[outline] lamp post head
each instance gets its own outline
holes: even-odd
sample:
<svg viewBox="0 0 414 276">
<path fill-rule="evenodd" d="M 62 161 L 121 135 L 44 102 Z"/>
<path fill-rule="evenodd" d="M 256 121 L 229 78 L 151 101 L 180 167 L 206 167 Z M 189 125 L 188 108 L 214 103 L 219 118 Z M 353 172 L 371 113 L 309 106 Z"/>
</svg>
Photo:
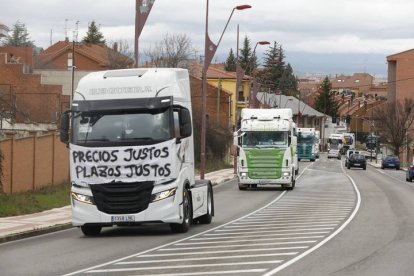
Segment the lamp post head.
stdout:
<svg viewBox="0 0 414 276">
<path fill-rule="evenodd" d="M 259 41 L 258 44 L 263 45 L 267 45 L 271 43 L 267 41 L 266 41 Z"/>
<path fill-rule="evenodd" d="M 240 5 L 238 6 L 237 6 L 233 9 L 241 10 L 248 9 L 252 7 L 251 5 Z"/>
</svg>

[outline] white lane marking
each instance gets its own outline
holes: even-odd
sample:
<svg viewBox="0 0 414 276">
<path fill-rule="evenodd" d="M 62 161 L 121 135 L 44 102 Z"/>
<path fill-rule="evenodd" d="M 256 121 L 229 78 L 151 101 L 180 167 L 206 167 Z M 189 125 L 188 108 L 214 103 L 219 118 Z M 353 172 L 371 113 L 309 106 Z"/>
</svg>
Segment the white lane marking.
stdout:
<svg viewBox="0 0 414 276">
<path fill-rule="evenodd" d="M 180 258 L 170 259 L 148 260 L 133 261 L 121 262 L 114 264 L 116 265 L 122 265 L 141 264 L 154 263 L 175 262 L 196 261 L 214 260 L 219 259 L 229 259 L 252 258 L 265 257 L 286 256 L 296 255 L 299 253 L 297 252 L 290 252 L 286 253 L 282 253 L 260 254 L 241 255 L 221 256 L 208 257 L 192 258 Z"/>
<path fill-rule="evenodd" d="M 287 237 L 302 235 L 312 235 L 325 234 L 330 232 L 328 231 L 321 231 L 317 232 L 307 232 L 287 233 L 283 233 L 267 234 L 266 237 L 275 236 L 289 236 Z M 230 239 L 247 238 L 251 237 L 253 238 L 257 238 L 257 235 L 243 235 L 242 236 L 238 236 L 218 237 L 213 237 L 197 238 L 191 239 L 192 241 L 195 240 L 215 240 Z"/>
<path fill-rule="evenodd" d="M 353 219 L 356 215 L 360 207 L 361 202 L 361 198 L 360 193 L 353 179 L 346 172 L 343 167 L 341 161 L 341 168 L 347 177 L 351 182 L 354 188 L 355 192 L 357 196 L 357 203 L 354 210 L 350 216 L 344 224 L 343 224 L 335 231 L 329 236 L 325 239 L 323 240 L 315 246 L 311 247 L 310 249 L 306 251 L 294 258 L 290 260 L 278 267 L 270 271 L 263 275 L 264 276 L 269 276 L 273 275 L 301 259 L 308 255 L 322 246 L 341 232 Z"/>
<path fill-rule="evenodd" d="M 256 218 L 246 219 L 246 221 L 244 222 L 233 223 L 235 225 L 252 224 L 256 223 L 267 222 L 294 222 L 315 221 L 321 221 L 336 220 L 340 220 L 345 216 L 330 216 L 321 218 L 319 217 L 309 218 L 309 216 L 296 217 L 295 219 L 284 218 L 282 219 L 275 218 L 271 216 L 272 217 L 266 218 Z"/>
<path fill-rule="evenodd" d="M 268 269 L 251 269 L 247 270 L 235 270 L 219 271 L 199 272 L 178 273 L 155 274 L 145 274 L 145 276 L 183 276 L 210 275 L 216 275 L 231 274 L 248 273 L 255 273 L 264 272 Z"/>
<path fill-rule="evenodd" d="M 344 216 L 335 218 L 317 219 L 313 220 L 315 221 L 310 220 L 306 221 L 297 219 L 298 220 L 290 220 L 276 221 L 269 219 L 264 219 L 250 220 L 243 223 L 239 223 L 232 225 L 235 226 L 247 226 L 245 225 L 252 226 L 256 226 L 273 225 L 277 224 L 282 225 L 279 223 L 294 223 L 292 224 L 299 223 L 303 224 L 305 223 L 326 222 L 334 222 L 338 223 L 342 221 L 342 219 L 346 217 Z"/>
<path fill-rule="evenodd" d="M 132 271 L 153 270 L 167 269 L 188 268 L 199 268 L 210 267 L 233 266 L 247 265 L 270 264 L 278 264 L 284 261 L 282 260 L 273 260 L 271 261 L 267 261 L 245 262 L 223 263 L 203 264 L 199 264 L 191 265 L 191 264 L 171 266 L 165 266 L 143 267 L 127 268 L 105 269 L 99 269 L 87 271 L 86 273 L 101 273 L 124 272 Z"/>
<path fill-rule="evenodd" d="M 211 233 L 207 233 L 206 235 L 210 236 L 225 235 L 234 235 L 247 234 L 251 234 L 255 233 L 259 234 L 263 233 L 263 234 L 268 233 L 272 233 L 276 232 L 272 230 L 261 231 L 257 231 L 252 230 L 252 231 L 235 232 Z M 333 227 L 317 227 L 319 228 L 315 228 L 301 229 L 301 231 L 313 231 L 328 230 L 332 230 L 335 228 Z M 292 232 L 292 229 L 287 229 L 289 230 L 278 230 L 278 232 Z"/>
<path fill-rule="evenodd" d="M 191 245 L 208 244 L 214 244 L 233 243 L 246 242 L 250 242 L 253 240 L 249 239 L 239 239 L 239 240 L 219 241 L 215 241 L 197 242 L 193 242 L 189 243 L 189 242 L 177 244 L 173 245 L 175 246 Z M 306 236 L 302 237 L 297 237 L 269 238 L 256 238 L 255 241 L 260 242 L 265 241 L 284 240 L 288 239 L 289 240 L 311 239 L 315 239 L 322 238 L 325 236 Z"/>
<path fill-rule="evenodd" d="M 269 217 L 273 217 L 274 219 L 280 219 L 278 220 L 293 218 L 306 218 L 310 219 L 317 218 L 322 217 L 320 218 L 329 217 L 342 217 L 342 215 L 337 216 L 335 212 L 331 213 L 315 214 L 313 212 L 309 213 L 300 212 L 302 213 L 298 214 L 297 212 L 287 215 L 283 215 L 286 213 L 284 212 L 280 212 L 281 215 L 279 215 L 275 218 L 273 214 L 267 214 L 255 215 L 250 218 L 246 218 L 246 220 L 254 219 L 258 218 L 257 219 Z M 341 210 L 340 214 L 348 214 L 349 212 L 350 211 L 345 212 Z M 277 214 L 279 213 L 274 213 Z"/>
<path fill-rule="evenodd" d="M 249 252 L 272 251 L 291 250 L 295 250 L 306 249 L 310 247 L 308 246 L 294 246 L 290 247 L 282 247 L 268 248 L 248 249 L 226 250 L 208 251 L 204 251 L 182 252 L 169 253 L 153 254 L 148 254 L 144 255 L 136 256 L 136 258 L 146 258 L 157 257 L 174 256 L 178 256 L 199 255 L 216 254 L 227 253 L 240 252 L 244 253 Z"/>
<path fill-rule="evenodd" d="M 315 224 L 315 222 L 298 222 L 292 223 L 294 222 L 288 223 L 281 223 L 275 222 L 277 223 L 260 223 L 262 224 L 255 223 L 257 224 L 233 225 L 227 226 L 226 229 L 231 229 L 229 228 L 236 229 L 237 227 L 237 230 L 242 228 L 251 229 L 251 227 L 255 227 L 255 229 L 265 229 L 274 228 L 274 226 L 277 226 L 277 228 L 284 226 L 292 226 L 315 225 Z M 325 222 L 320 222 L 316 225 L 319 226 L 334 226 L 336 225 L 341 221 L 335 220 L 331 221 Z"/>
<path fill-rule="evenodd" d="M 272 227 L 259 227 L 255 228 L 255 230 L 259 230 L 278 229 L 292 229 L 294 230 L 298 228 L 310 227 L 308 226 L 295 226 L 293 227 L 289 226 L 285 226 L 277 227 L 279 226 L 276 226 Z M 313 227 L 327 227 L 331 226 L 334 227 L 338 224 L 319 224 L 317 225 L 310 225 Z M 230 228 L 226 226 L 226 229 L 221 229 L 215 230 L 218 232 L 234 231 L 235 229 L 227 229 Z M 251 229 L 252 228 L 248 228 L 245 230 L 241 229 L 237 229 L 239 231 L 247 231 Z"/>
<path fill-rule="evenodd" d="M 232 247 L 250 247 L 278 245 L 284 246 L 284 245 L 305 244 L 315 243 L 318 241 L 316 240 L 305 240 L 303 241 L 290 241 L 284 242 L 264 243 L 260 243 L 244 244 L 240 245 L 240 244 L 236 245 L 232 245 Z M 190 247 L 170 248 L 162 248 L 158 250 L 160 251 L 167 251 L 188 250 L 194 250 L 205 249 L 224 248 L 228 248 L 228 245 L 218 245 L 214 246 L 210 246 Z"/>
</svg>

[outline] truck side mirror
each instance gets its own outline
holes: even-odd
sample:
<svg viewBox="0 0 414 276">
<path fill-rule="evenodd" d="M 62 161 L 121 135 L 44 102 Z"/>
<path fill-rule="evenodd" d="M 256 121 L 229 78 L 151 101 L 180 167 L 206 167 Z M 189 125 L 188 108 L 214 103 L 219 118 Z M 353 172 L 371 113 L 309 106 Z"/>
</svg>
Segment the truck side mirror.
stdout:
<svg viewBox="0 0 414 276">
<path fill-rule="evenodd" d="M 180 125 L 180 133 L 181 137 L 179 138 L 185 138 L 191 136 L 192 132 L 191 117 L 190 113 L 188 109 L 180 109 L 179 119 Z"/>
<path fill-rule="evenodd" d="M 70 118 L 69 111 L 68 113 L 67 111 L 62 114 L 60 125 L 60 139 L 62 143 L 68 144 L 69 142 L 69 134 L 70 122 Z"/>
</svg>

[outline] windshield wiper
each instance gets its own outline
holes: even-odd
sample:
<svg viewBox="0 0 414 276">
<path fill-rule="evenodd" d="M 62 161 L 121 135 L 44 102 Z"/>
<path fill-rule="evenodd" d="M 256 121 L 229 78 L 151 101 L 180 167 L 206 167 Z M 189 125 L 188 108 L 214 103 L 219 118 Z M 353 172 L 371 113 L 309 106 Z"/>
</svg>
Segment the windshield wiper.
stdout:
<svg viewBox="0 0 414 276">
<path fill-rule="evenodd" d="M 78 141 L 87 142 L 98 142 L 96 141 L 101 142 L 106 142 L 110 141 L 109 139 L 105 138 L 100 138 L 98 139 L 78 139 Z"/>
</svg>

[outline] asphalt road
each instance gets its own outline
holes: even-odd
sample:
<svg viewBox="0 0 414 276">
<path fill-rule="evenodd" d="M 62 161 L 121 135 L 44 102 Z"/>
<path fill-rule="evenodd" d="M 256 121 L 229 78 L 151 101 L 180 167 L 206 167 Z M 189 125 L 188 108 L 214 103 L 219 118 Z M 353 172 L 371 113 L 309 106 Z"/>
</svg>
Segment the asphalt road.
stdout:
<svg viewBox="0 0 414 276">
<path fill-rule="evenodd" d="M 317 163 L 301 162 L 301 170 L 308 166 L 297 182 L 297 186 L 293 191 L 285 192 L 280 189 L 266 189 L 239 191 L 234 181 L 214 187 L 216 213 L 212 225 L 194 225 L 187 234 L 171 234 L 168 226 L 156 225 L 127 228 L 116 228 L 104 230 L 101 236 L 94 238 L 85 238 L 77 228 L 0 245 L 0 275 L 62 275 L 87 269 L 95 274 L 104 275 L 144 275 L 162 273 L 184 273 L 192 272 L 204 275 L 211 273 L 233 275 L 323 275 L 413 275 L 414 264 L 411 260 L 414 247 L 414 196 L 414 185 L 406 182 L 404 172 L 388 170 L 384 172 L 368 166 L 366 171 L 355 169 L 343 169 L 339 160 L 329 160 L 324 155 Z M 181 267 L 178 260 L 185 257 L 185 262 Z M 196 252 L 200 255 L 189 256 L 188 252 Z"/>
<path fill-rule="evenodd" d="M 405 181 L 405 171 L 383 170 L 368 166 L 366 171 L 359 169 L 343 170 L 353 178 L 361 194 L 361 205 L 355 217 L 349 225 L 333 239 L 307 257 L 283 270 L 279 275 L 368 275 L 372 276 L 391 275 L 405 276 L 414 275 L 414 264 L 413 260 L 414 244 L 414 188 L 413 184 Z"/>
</svg>

